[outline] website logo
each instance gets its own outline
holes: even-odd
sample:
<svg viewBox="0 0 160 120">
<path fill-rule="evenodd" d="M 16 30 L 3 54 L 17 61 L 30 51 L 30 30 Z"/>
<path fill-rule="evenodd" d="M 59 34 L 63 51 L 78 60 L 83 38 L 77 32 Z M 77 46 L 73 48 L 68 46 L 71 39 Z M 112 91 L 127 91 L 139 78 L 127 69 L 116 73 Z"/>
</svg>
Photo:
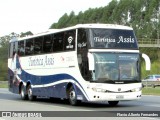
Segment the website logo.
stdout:
<svg viewBox="0 0 160 120">
<path fill-rule="evenodd" d="M 73 41 L 73 37 L 71 35 L 69 38 L 68 36 L 68 41 L 69 45 L 65 47 L 67 48 L 65 49 L 71 49 L 69 48 L 73 49 L 73 45 L 71 45 L 72 41 Z"/>
</svg>

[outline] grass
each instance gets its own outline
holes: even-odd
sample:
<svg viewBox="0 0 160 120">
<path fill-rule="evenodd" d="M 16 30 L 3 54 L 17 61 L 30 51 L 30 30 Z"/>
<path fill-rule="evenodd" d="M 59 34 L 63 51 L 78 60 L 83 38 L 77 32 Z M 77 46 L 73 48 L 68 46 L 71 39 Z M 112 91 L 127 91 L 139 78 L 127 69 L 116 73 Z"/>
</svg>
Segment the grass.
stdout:
<svg viewBox="0 0 160 120">
<path fill-rule="evenodd" d="M 148 75 L 155 74 L 160 74 L 160 61 L 155 61 L 151 63 L 151 69 L 152 70 L 148 71 L 145 70 L 145 66 L 144 62 L 142 62 L 141 67 L 141 73 L 142 79 L 148 76 Z"/>
<path fill-rule="evenodd" d="M 149 87 L 144 87 L 142 90 L 142 94 L 145 95 L 160 95 L 160 87 L 153 88 Z"/>
<path fill-rule="evenodd" d="M 7 81 L 3 82 L 5 81 L 0 81 L 0 88 L 8 88 L 8 82 Z"/>
</svg>

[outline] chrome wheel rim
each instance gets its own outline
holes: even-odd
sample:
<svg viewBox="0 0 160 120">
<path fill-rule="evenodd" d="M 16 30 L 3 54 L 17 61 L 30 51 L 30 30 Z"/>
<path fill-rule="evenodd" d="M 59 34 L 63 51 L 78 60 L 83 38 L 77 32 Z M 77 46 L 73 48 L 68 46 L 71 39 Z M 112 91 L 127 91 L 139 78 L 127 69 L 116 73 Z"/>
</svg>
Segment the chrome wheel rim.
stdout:
<svg viewBox="0 0 160 120">
<path fill-rule="evenodd" d="M 32 91 L 30 87 L 28 90 L 28 97 L 31 98 L 32 98 Z"/>
<path fill-rule="evenodd" d="M 72 90 L 69 95 L 70 96 L 70 100 L 73 101 L 75 101 L 76 95 L 74 90 Z"/>
</svg>

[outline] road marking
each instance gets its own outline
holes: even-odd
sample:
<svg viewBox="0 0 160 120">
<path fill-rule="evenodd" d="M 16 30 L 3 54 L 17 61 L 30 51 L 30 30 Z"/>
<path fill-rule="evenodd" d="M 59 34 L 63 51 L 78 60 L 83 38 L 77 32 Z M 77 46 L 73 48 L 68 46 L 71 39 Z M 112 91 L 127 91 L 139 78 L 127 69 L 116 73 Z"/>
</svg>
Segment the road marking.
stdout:
<svg viewBox="0 0 160 120">
<path fill-rule="evenodd" d="M 8 90 L 9 89 L 4 88 L 0 88 L 0 94 L 7 94 L 18 95 L 18 94 L 13 93 Z"/>
<path fill-rule="evenodd" d="M 160 96 L 156 95 L 142 95 L 142 97 L 145 96 L 151 96 L 156 97 L 160 97 Z"/>
<path fill-rule="evenodd" d="M 159 118 L 155 118 L 149 117 L 144 117 L 144 118 L 152 120 L 159 120 Z"/>
<path fill-rule="evenodd" d="M 143 105 L 145 106 L 156 107 L 160 107 L 160 105 L 159 104 L 155 104 L 153 105 Z"/>
<path fill-rule="evenodd" d="M 15 103 L 13 104 L 18 103 L 22 103 L 22 102 L 26 104 L 28 104 L 32 106 L 39 106 L 40 104 L 40 103 L 33 102 L 20 100 L 18 101 L 13 100 L 9 100 L 5 99 L 6 104 L 8 100 L 10 104 Z M 71 108 L 67 106 L 60 106 L 57 104 L 58 105 L 54 104 L 53 108 L 54 106 L 56 108 L 57 107 L 60 109 L 56 111 L 63 111 L 65 108 L 67 112 L 68 110 L 73 111 L 67 108 Z M 73 106 L 73 110 L 78 111 L 92 111 L 87 109 L 85 109 L 87 110 L 79 108 L 74 108 Z M 4 99 L 0 99 L 0 103 L 2 101 L 4 101 Z M 45 106 L 47 105 L 46 104 L 41 104 L 42 107 L 42 105 Z M 34 111 L 38 111 L 36 110 L 38 109 L 34 110 Z M 51 105 L 47 104 L 49 106 Z"/>
</svg>

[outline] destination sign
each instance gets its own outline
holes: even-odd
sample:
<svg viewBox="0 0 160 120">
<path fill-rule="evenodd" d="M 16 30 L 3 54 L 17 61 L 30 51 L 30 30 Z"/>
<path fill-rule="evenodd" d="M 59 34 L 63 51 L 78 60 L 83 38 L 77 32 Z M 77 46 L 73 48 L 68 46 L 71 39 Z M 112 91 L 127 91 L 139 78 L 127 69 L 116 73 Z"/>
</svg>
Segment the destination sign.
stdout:
<svg viewBox="0 0 160 120">
<path fill-rule="evenodd" d="M 91 36 L 89 42 L 90 40 L 90 44 L 92 48 L 112 48 L 117 49 L 115 48 L 122 49 L 120 48 L 126 49 L 124 48 L 131 49 L 138 49 L 137 41 L 135 36 L 133 30 L 128 30 L 106 29 L 92 29 L 90 32 Z"/>
</svg>

